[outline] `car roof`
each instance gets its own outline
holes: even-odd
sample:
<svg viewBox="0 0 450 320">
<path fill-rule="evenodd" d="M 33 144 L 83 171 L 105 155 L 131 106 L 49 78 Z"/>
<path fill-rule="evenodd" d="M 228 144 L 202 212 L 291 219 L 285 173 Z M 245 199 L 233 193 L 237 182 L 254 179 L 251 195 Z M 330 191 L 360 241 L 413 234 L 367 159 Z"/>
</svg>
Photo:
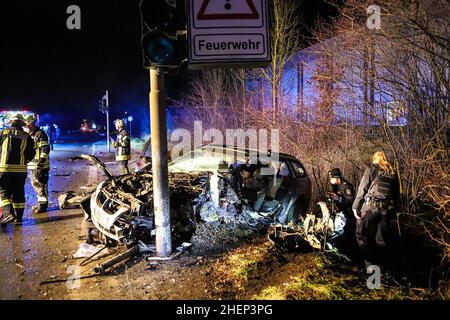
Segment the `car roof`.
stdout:
<svg viewBox="0 0 450 320">
<path fill-rule="evenodd" d="M 224 152 L 229 151 L 241 153 L 246 155 L 250 153 L 254 153 L 258 154 L 259 151 L 255 149 L 247 148 L 231 147 L 220 145 L 211 144 L 207 144 L 197 148 L 188 153 L 181 157 L 173 160 L 173 162 L 188 156 L 189 155 L 196 152 L 197 151 L 203 149 L 220 149 Z M 278 155 L 279 159 L 287 160 L 291 160 L 299 162 L 301 161 L 299 160 L 293 156 L 285 153 L 273 152 L 272 155 L 276 157 Z"/>
</svg>

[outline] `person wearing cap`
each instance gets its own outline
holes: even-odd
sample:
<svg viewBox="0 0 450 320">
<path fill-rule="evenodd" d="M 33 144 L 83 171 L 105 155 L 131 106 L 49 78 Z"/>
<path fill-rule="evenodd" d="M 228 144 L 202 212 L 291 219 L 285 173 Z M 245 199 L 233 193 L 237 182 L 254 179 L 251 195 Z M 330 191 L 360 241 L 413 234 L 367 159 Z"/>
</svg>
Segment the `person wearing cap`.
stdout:
<svg viewBox="0 0 450 320">
<path fill-rule="evenodd" d="M 354 201 L 355 196 L 354 187 L 348 180 L 344 178 L 340 169 L 336 168 L 329 171 L 330 190 L 327 194 L 327 196 L 334 201 L 340 211 L 344 212 L 346 217 L 353 216 L 352 206 Z"/>
<path fill-rule="evenodd" d="M 340 247 L 353 251 L 356 247 L 356 239 L 354 235 L 356 228 L 356 220 L 353 214 L 352 207 L 355 197 L 354 187 L 347 179 L 343 177 L 341 170 L 339 168 L 335 168 L 330 170 L 328 175 L 330 184 L 330 190 L 327 194 L 327 196 L 333 203 L 337 211 L 335 212 L 341 212 L 345 215 L 346 221 L 344 232 L 344 237 Z"/>
<path fill-rule="evenodd" d="M 123 120 L 119 119 L 114 122 L 116 129 L 118 133 L 117 140 L 113 144 L 113 146 L 116 150 L 116 160 L 119 165 L 122 175 L 131 173 L 128 167 L 128 161 L 131 160 L 131 145 L 130 136 L 128 132 L 125 127 Z"/>
<path fill-rule="evenodd" d="M 45 213 L 48 209 L 48 186 L 50 167 L 50 154 L 51 148 L 48 135 L 36 125 L 37 119 L 35 115 L 31 115 L 25 119 L 26 129 L 34 141 L 36 151 L 34 159 L 28 164 L 28 169 L 31 170 L 31 183 L 38 197 L 38 204 L 32 208 L 32 214 Z"/>
<path fill-rule="evenodd" d="M 0 220 L 0 224 L 8 224 L 15 220 L 21 224 L 26 203 L 25 192 L 25 185 L 27 177 L 27 164 L 35 157 L 35 147 L 34 142 L 30 135 L 23 130 L 25 123 L 23 115 L 19 114 L 14 114 L 9 119 L 9 123 L 10 127 L 0 132 L 0 205 L 2 212 Z"/>
</svg>

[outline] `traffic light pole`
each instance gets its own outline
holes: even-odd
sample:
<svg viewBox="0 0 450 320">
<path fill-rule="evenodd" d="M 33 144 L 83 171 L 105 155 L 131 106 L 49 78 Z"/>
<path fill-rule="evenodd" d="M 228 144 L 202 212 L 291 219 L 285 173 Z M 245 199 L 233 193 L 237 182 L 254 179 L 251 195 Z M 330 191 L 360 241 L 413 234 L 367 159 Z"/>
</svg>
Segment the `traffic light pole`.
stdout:
<svg viewBox="0 0 450 320">
<path fill-rule="evenodd" d="M 150 68 L 150 81 L 151 85 L 150 100 L 151 126 L 152 152 L 153 180 L 154 208 L 156 230 L 156 243 L 157 255 L 160 257 L 169 257 L 172 252 L 171 225 L 170 220 L 170 203 L 169 184 L 168 161 L 167 131 L 166 116 L 166 100 L 164 80 L 164 70 L 159 68 Z"/>
<path fill-rule="evenodd" d="M 105 98 L 106 96 L 106 105 L 107 111 L 106 109 L 107 125 L 107 152 L 110 153 L 111 151 L 110 134 L 110 127 L 109 102 L 109 90 L 107 90 L 106 93 Z"/>
</svg>

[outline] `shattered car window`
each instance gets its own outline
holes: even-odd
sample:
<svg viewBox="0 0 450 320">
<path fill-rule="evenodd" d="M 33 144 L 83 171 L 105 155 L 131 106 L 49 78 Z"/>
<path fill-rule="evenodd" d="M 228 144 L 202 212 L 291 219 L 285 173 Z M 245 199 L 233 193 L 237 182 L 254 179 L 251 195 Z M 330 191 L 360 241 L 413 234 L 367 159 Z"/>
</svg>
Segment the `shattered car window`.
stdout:
<svg viewBox="0 0 450 320">
<path fill-rule="evenodd" d="M 305 177 L 306 173 L 305 169 L 304 168 L 300 163 L 296 162 L 292 162 L 292 165 L 294 169 L 295 173 L 297 176 L 298 177 Z"/>
</svg>

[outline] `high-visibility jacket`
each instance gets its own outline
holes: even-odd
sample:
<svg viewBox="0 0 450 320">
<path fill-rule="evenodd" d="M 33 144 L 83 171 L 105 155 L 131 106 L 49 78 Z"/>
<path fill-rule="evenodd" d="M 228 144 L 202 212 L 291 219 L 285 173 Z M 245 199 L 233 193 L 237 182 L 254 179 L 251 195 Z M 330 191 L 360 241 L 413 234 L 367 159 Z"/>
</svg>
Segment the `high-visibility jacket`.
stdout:
<svg viewBox="0 0 450 320">
<path fill-rule="evenodd" d="M 49 138 L 47 134 L 42 130 L 37 128 L 31 132 L 31 136 L 34 141 L 36 151 L 34 159 L 28 164 L 28 169 L 32 170 L 41 169 L 50 169 L 50 158 L 49 160 L 51 150 L 49 142 Z"/>
<path fill-rule="evenodd" d="M 27 173 L 27 164 L 35 157 L 35 148 L 33 139 L 21 128 L 11 127 L 13 128 L 6 129 L 0 132 L 0 173 L 10 172 L 13 173 Z"/>
<path fill-rule="evenodd" d="M 129 134 L 126 129 L 123 128 L 119 133 L 116 141 L 114 145 L 116 149 L 116 161 L 126 161 L 131 159 L 131 143 Z"/>
</svg>

